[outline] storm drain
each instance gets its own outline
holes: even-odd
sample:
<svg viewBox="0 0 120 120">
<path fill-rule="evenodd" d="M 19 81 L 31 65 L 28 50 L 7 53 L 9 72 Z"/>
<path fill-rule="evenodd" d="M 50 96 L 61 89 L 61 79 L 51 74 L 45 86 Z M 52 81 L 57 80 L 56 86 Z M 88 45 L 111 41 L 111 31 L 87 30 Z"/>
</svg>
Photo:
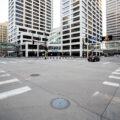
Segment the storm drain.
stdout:
<svg viewBox="0 0 120 120">
<path fill-rule="evenodd" d="M 65 109 L 69 107 L 70 103 L 69 101 L 63 98 L 59 98 L 52 100 L 51 105 L 51 106 L 56 109 L 61 109 L 59 110 L 64 109 Z"/>
<path fill-rule="evenodd" d="M 32 74 L 29 76 L 34 77 L 40 76 L 40 74 Z"/>
</svg>

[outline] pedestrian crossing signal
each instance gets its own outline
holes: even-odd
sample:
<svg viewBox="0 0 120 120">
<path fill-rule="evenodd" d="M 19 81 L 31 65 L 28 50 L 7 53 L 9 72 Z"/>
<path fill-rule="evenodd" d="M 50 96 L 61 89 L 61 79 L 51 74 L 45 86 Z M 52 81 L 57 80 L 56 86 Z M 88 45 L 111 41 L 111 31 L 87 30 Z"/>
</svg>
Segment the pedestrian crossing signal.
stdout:
<svg viewBox="0 0 120 120">
<path fill-rule="evenodd" d="M 112 35 L 107 35 L 109 36 L 102 37 L 102 41 L 107 41 L 112 40 L 113 36 L 112 38 Z"/>
<path fill-rule="evenodd" d="M 106 36 L 104 40 L 109 40 L 109 36 Z"/>
</svg>

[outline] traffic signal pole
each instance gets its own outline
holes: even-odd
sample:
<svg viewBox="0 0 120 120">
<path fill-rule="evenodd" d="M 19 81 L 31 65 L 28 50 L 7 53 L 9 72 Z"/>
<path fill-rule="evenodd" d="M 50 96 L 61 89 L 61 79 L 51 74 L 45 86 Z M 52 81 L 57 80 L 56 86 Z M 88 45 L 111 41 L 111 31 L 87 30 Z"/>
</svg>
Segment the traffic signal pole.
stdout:
<svg viewBox="0 0 120 120">
<path fill-rule="evenodd" d="M 45 59 L 47 59 L 47 52 L 45 50 Z"/>
<path fill-rule="evenodd" d="M 83 42 L 83 47 L 82 45 L 83 49 L 83 59 L 84 57 L 84 39 Z"/>
<path fill-rule="evenodd" d="M 44 33 L 45 39 L 45 48 L 44 46 L 45 52 L 45 57 L 44 55 L 45 59 L 47 59 L 47 50 L 48 52 L 47 43 L 48 40 L 47 39 L 46 33 Z"/>
<path fill-rule="evenodd" d="M 45 45 L 44 50 L 45 48 L 45 54 L 44 58 L 47 59 L 47 41 L 45 41 Z"/>
</svg>

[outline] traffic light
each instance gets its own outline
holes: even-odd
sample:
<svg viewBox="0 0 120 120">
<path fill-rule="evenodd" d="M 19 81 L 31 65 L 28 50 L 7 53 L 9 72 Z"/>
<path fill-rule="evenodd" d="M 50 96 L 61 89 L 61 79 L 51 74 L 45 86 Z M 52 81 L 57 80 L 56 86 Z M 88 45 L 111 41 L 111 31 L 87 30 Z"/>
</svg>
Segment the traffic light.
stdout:
<svg viewBox="0 0 120 120">
<path fill-rule="evenodd" d="M 32 42 L 33 46 L 34 44 L 34 39 Z"/>
<path fill-rule="evenodd" d="M 111 36 L 113 35 L 109 35 L 109 40 L 112 40 L 113 37 Z"/>
<path fill-rule="evenodd" d="M 85 42 L 87 43 L 88 42 L 88 38 L 85 38 Z"/>
<path fill-rule="evenodd" d="M 48 50 L 47 46 L 44 47 L 45 51 L 49 51 Z"/>
<path fill-rule="evenodd" d="M 104 41 L 105 37 L 102 37 L 102 41 Z"/>
</svg>

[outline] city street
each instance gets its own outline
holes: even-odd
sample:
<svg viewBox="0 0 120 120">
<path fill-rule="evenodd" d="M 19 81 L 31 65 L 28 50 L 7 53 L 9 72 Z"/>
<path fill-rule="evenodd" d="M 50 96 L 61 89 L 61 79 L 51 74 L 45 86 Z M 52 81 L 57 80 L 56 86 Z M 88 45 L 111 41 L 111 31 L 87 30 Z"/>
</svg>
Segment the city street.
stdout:
<svg viewBox="0 0 120 120">
<path fill-rule="evenodd" d="M 120 56 L 115 56 L 113 57 L 101 57 L 100 62 L 88 62 L 86 58 L 54 58 L 49 59 L 45 60 L 42 58 L 0 58 L 0 120 L 120 120 Z M 56 99 L 61 99 L 55 103 L 52 102 Z M 57 105 L 56 107 L 52 105 Z"/>
</svg>

